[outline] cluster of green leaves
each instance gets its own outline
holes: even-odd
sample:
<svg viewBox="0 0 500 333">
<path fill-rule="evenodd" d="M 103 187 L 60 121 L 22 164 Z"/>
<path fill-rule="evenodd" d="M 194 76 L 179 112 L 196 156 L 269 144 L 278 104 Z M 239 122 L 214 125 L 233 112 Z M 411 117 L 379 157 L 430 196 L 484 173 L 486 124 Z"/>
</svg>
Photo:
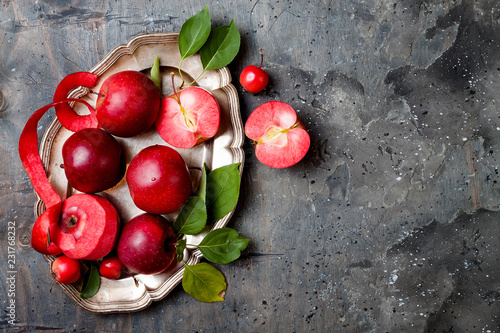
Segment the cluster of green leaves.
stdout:
<svg viewBox="0 0 500 333">
<path fill-rule="evenodd" d="M 218 69 L 228 65 L 236 56 L 240 47 L 240 35 L 233 18 L 229 26 L 222 26 L 211 29 L 211 18 L 207 4 L 201 11 L 184 22 L 179 33 L 178 42 L 181 59 L 179 65 L 179 73 L 182 79 L 181 63 L 187 58 L 198 52 L 203 66 L 203 72 L 191 84 L 197 80 L 205 71 Z"/>
<path fill-rule="evenodd" d="M 239 195 L 240 175 L 238 170 L 240 163 L 234 163 L 215 169 L 210 173 L 204 165 L 197 195 L 190 197 L 186 204 L 184 205 L 174 223 L 174 228 L 178 233 L 180 238 L 176 250 L 178 260 L 183 262 L 185 268 L 182 281 L 183 289 L 196 299 L 205 302 L 221 301 L 227 286 L 224 276 L 218 269 L 208 263 L 203 262 L 193 265 L 189 265 L 182 260 L 184 250 L 187 245 L 184 235 L 196 235 L 204 230 L 206 226 L 222 218 L 235 208 Z M 248 245 L 249 239 L 239 236 L 238 232 L 231 228 L 220 228 L 209 232 L 200 243 L 196 246 L 208 261 L 218 264 L 227 264 L 239 258 L 241 253 Z"/>
</svg>

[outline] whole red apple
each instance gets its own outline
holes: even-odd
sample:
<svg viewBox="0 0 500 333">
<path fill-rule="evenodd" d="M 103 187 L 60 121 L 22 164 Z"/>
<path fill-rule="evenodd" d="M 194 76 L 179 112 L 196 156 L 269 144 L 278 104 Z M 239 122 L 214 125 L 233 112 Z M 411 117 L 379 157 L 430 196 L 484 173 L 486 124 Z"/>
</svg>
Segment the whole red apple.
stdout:
<svg viewBox="0 0 500 333">
<path fill-rule="evenodd" d="M 180 209 L 190 196 L 192 187 L 190 173 L 181 155 L 175 150 L 169 147 L 161 145 L 154 145 L 146 148 L 141 151 L 132 159 L 127 170 L 126 179 L 129 189 L 132 198 L 137 207 L 149 213 L 158 214 L 168 214 Z"/>
<path fill-rule="evenodd" d="M 115 255 L 112 255 L 105 257 L 102 261 L 100 265 L 99 270 L 100 275 L 106 278 L 114 280 L 118 279 L 121 275 L 124 268 L 124 266 L 117 256 Z"/>
<path fill-rule="evenodd" d="M 106 190 L 117 184 L 122 178 L 125 172 L 125 161 L 124 154 L 120 145 L 112 135 L 100 129 L 87 128 L 79 131 L 71 135 L 64 144 L 62 150 L 62 154 L 65 174 L 70 185 L 74 188 L 82 192 L 89 193 L 94 193 Z"/>
<path fill-rule="evenodd" d="M 174 259 L 175 255 L 175 245 L 177 238 L 175 231 L 171 223 L 161 216 L 145 213 L 135 217 L 125 224 L 119 239 L 117 250 L 120 261 L 129 269 L 135 272 L 143 274 L 155 274 L 163 271 L 170 266 Z"/>
<path fill-rule="evenodd" d="M 61 283 L 67 284 L 77 282 L 81 277 L 81 272 L 80 261 L 72 259 L 64 255 L 62 255 L 54 260 L 51 267 L 52 273 L 57 281 Z"/>
<path fill-rule="evenodd" d="M 160 105 L 160 92 L 154 83 L 149 77 L 142 73 L 137 71 L 124 71 L 113 74 L 102 83 L 96 105 L 96 114 L 99 125 L 105 130 L 114 135 L 121 137 L 132 137 L 141 133 L 151 128 L 157 117 Z"/>
</svg>

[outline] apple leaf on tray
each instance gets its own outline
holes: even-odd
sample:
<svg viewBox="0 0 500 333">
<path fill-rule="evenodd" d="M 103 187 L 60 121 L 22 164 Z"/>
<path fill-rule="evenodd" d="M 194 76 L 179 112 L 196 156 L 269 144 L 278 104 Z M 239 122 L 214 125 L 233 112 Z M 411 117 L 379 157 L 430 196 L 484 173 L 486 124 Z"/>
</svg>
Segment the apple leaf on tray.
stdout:
<svg viewBox="0 0 500 333">
<path fill-rule="evenodd" d="M 82 290 L 80 294 L 79 295 L 82 299 L 86 299 L 91 297 L 95 295 L 99 289 L 100 285 L 100 280 L 99 271 L 95 263 L 91 263 L 91 266 L 84 279 Z"/>
<path fill-rule="evenodd" d="M 219 220 L 233 210 L 238 200 L 239 195 L 240 177 L 238 169 L 241 163 L 234 163 L 216 169 L 209 173 L 207 177 L 207 187 L 206 196 L 208 216 L 209 221 L 212 222 Z"/>
<path fill-rule="evenodd" d="M 150 75 L 151 79 L 155 84 L 158 88 L 161 94 L 161 85 L 160 66 L 160 59 L 158 55 L 155 59 L 151 68 Z"/>
</svg>

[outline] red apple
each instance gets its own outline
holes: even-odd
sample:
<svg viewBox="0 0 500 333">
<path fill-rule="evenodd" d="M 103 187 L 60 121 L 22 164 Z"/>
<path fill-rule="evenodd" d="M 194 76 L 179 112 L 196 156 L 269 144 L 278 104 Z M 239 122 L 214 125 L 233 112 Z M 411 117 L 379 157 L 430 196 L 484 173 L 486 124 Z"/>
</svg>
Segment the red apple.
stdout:
<svg viewBox="0 0 500 333">
<path fill-rule="evenodd" d="M 63 145 L 62 152 L 65 173 L 68 181 L 71 186 L 81 192 L 92 193 L 103 191 L 112 187 L 118 183 L 124 175 L 125 171 L 125 157 L 122 148 L 115 138 L 108 133 L 100 129 L 87 128 L 79 131 L 71 135 Z"/>
<path fill-rule="evenodd" d="M 112 255 L 103 259 L 100 265 L 99 271 L 100 275 L 106 278 L 114 280 L 118 279 L 121 275 L 124 268 L 124 266 L 117 256 L 116 255 Z"/>
<path fill-rule="evenodd" d="M 163 271 L 170 266 L 175 257 L 175 245 L 177 238 L 175 231 L 171 223 L 161 216 L 145 213 L 134 218 L 125 224 L 119 240 L 117 250 L 120 261 L 129 269 L 135 272 L 143 274 L 155 274 Z"/>
<path fill-rule="evenodd" d="M 169 144 L 177 148 L 190 148 L 213 137 L 218 131 L 220 119 L 220 110 L 217 102 L 210 92 L 202 88 L 196 87 L 188 87 L 170 96 L 163 98 L 161 104 L 160 112 L 156 121 L 156 128 L 161 137 Z"/>
<path fill-rule="evenodd" d="M 139 134 L 151 128 L 157 117 L 159 109 L 161 96 L 159 90 L 151 79 L 143 73 L 135 71 L 123 71 L 112 75 L 105 80 L 100 88 L 99 95 L 96 106 L 96 114 L 99 125 L 108 132 L 114 135 L 122 137 L 131 137 Z"/>
<path fill-rule="evenodd" d="M 252 65 L 247 66 L 241 73 L 239 79 L 242 86 L 249 92 L 254 94 L 258 93 L 264 89 L 268 85 L 269 78 L 268 74 L 262 68 L 263 60 L 263 56 L 262 49 L 260 49 L 261 58 L 261 62 L 259 67 Z"/>
<path fill-rule="evenodd" d="M 63 255 L 54 260 L 51 267 L 52 273 L 57 281 L 61 283 L 66 284 L 73 283 L 77 281 L 81 278 L 81 272 L 80 261 L 69 258 Z"/>
<path fill-rule="evenodd" d="M 310 138 L 303 124 L 298 117 L 294 109 L 286 103 L 275 101 L 262 104 L 253 111 L 247 120 L 245 126 L 245 133 L 247 137 L 253 140 L 255 144 L 256 156 L 263 164 L 275 168 L 285 168 L 293 165 L 300 161 L 306 154 L 310 145 Z"/>
<path fill-rule="evenodd" d="M 181 155 L 176 151 L 169 147 L 161 145 L 154 145 L 146 148 L 141 151 L 132 159 L 127 170 L 126 179 L 129 189 L 132 198 L 137 207 L 147 212 L 155 214 L 168 214 L 180 209 L 190 196 L 192 187 L 190 173 Z"/>
<path fill-rule="evenodd" d="M 117 212 L 113 205 L 105 198 L 97 195 L 85 194 L 76 194 L 63 201 L 61 217 L 59 221 L 54 227 L 54 242 L 65 255 L 73 259 L 96 260 L 106 256 L 113 248 L 118 237 L 119 229 L 119 217 Z"/>
</svg>

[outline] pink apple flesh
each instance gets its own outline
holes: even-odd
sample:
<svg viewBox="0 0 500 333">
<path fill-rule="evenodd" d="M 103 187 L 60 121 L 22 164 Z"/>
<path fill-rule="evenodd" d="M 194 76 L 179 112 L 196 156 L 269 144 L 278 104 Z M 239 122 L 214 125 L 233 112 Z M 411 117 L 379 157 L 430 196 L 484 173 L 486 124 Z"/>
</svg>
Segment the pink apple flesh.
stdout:
<svg viewBox="0 0 500 333">
<path fill-rule="evenodd" d="M 118 237 L 119 227 L 119 217 L 117 212 L 113 205 L 105 198 L 97 195 L 85 194 L 76 194 L 63 201 L 62 208 L 61 218 L 55 226 L 54 238 L 54 242 L 66 256 L 73 259 L 94 260 L 100 259 L 109 253 L 113 248 Z"/>
<path fill-rule="evenodd" d="M 196 87 L 188 87 L 172 95 L 162 99 L 160 110 L 156 123 L 156 127 L 159 134 L 167 143 L 177 148 L 187 149 L 192 147 L 213 137 L 218 131 L 220 120 L 220 111 L 218 103 L 211 93 L 202 88 Z"/>
<path fill-rule="evenodd" d="M 246 136 L 255 142 L 256 156 L 263 164 L 275 168 L 285 168 L 293 165 L 299 162 L 306 154 L 310 145 L 310 138 L 303 124 L 298 117 L 294 109 L 286 103 L 275 101 L 262 104 L 252 112 L 245 124 L 245 132 Z"/>
</svg>

